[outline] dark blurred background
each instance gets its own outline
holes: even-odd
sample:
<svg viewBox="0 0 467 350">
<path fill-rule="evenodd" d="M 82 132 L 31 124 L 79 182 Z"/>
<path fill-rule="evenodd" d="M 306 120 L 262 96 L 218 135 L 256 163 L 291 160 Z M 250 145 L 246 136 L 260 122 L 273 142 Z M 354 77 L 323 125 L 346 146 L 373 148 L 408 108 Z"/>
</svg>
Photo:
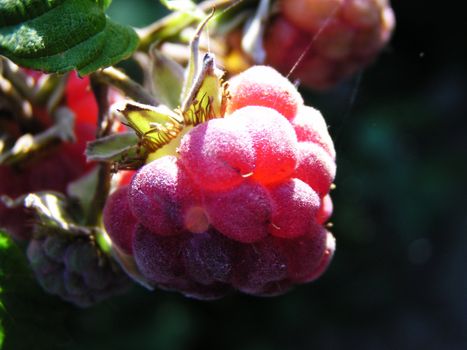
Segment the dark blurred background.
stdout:
<svg viewBox="0 0 467 350">
<path fill-rule="evenodd" d="M 46 295 L 31 283 L 27 289 L 18 291 L 17 307 L 8 310 L 14 322 L 7 329 L 4 349 L 130 349 L 187 350 L 216 349 L 266 350 L 287 349 L 467 349 L 467 50 L 464 14 L 450 2 L 444 4 L 415 0 L 392 0 L 397 20 L 397 27 L 390 45 L 374 64 L 352 80 L 327 93 L 304 92 L 308 103 L 320 109 L 328 122 L 338 153 L 338 173 L 333 197 L 335 207 L 332 230 L 337 240 L 336 255 L 327 273 L 316 282 L 298 287 L 284 296 L 272 298 L 257 298 L 236 294 L 216 302 L 200 302 L 162 291 L 150 292 L 136 286 L 126 295 L 113 298 L 89 309 L 81 310 Z M 108 14 L 117 21 L 137 26 L 148 24 L 160 16 L 161 7 L 156 0 L 114 0 Z"/>
</svg>

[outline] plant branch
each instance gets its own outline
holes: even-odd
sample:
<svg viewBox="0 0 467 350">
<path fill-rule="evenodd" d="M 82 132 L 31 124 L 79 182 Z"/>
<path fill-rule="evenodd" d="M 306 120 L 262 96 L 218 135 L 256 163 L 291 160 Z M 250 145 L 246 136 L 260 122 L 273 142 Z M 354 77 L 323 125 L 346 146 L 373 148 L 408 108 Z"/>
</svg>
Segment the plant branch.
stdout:
<svg viewBox="0 0 467 350">
<path fill-rule="evenodd" d="M 147 91 L 139 84 L 122 72 L 113 67 L 109 67 L 102 70 L 97 71 L 92 74 L 92 76 L 96 83 L 100 83 L 104 84 L 109 85 L 119 90 L 129 97 L 138 102 L 151 105 L 158 105 L 159 103 L 156 98 Z"/>
<path fill-rule="evenodd" d="M 86 225 L 91 226 L 98 226 L 105 203 L 110 191 L 111 173 L 111 165 L 107 162 L 99 162 L 98 167 L 98 178 L 93 198 L 91 204 L 91 208 L 86 219 Z M 98 114 L 96 138 L 106 137 L 111 131 L 113 122 L 109 116 L 109 110 L 108 93 L 109 87 L 98 80 L 95 73 L 91 75 L 91 86 L 95 96 L 98 106 Z"/>
<path fill-rule="evenodd" d="M 145 27 L 136 29 L 140 42 L 138 49 L 140 51 L 147 51 L 152 43 L 162 38 L 166 38 L 178 34 L 183 29 L 197 19 L 196 16 L 181 12 L 174 12 L 159 20 Z M 210 1 L 205 1 L 199 4 L 198 8 L 204 12 L 208 11 L 214 8 L 227 8 L 232 7 L 241 2 L 238 0 L 212 0 Z"/>
</svg>

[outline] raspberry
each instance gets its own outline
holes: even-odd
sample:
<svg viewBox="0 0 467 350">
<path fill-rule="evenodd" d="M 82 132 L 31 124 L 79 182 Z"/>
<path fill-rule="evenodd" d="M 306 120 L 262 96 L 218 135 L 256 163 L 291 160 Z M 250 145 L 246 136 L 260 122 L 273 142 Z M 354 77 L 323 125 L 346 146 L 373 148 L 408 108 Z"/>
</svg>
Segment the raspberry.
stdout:
<svg viewBox="0 0 467 350">
<path fill-rule="evenodd" d="M 336 167 L 335 163 L 327 153 L 319 146 L 315 144 L 307 142 L 300 142 L 299 145 L 298 160 L 298 164 L 293 176 L 303 181 L 313 188 L 320 196 L 320 197 L 324 195 L 328 192 L 336 173 Z"/>
<path fill-rule="evenodd" d="M 133 241 L 133 250 L 135 260 L 141 272 L 149 281 L 160 284 L 169 283 L 174 280 L 183 276 L 184 270 L 180 248 L 184 241 L 185 235 L 167 236 L 163 236 L 155 234 L 142 225 L 137 225 Z"/>
<path fill-rule="evenodd" d="M 146 165 L 135 174 L 132 180 L 129 191 L 130 205 L 131 210 L 138 221 L 156 234 L 163 235 L 178 234 L 184 227 L 184 213 L 199 202 L 197 193 L 190 179 L 175 157 L 171 156 L 165 156 L 154 161 Z"/>
<path fill-rule="evenodd" d="M 250 243 L 260 240 L 268 235 L 268 229 L 272 216 L 272 205 L 271 198 L 267 190 L 259 184 L 252 181 L 246 181 L 237 187 L 231 190 L 206 194 L 205 199 L 205 207 L 211 224 L 222 234 L 234 240 L 246 243 Z"/>
<path fill-rule="evenodd" d="M 125 253 L 132 255 L 132 241 L 137 221 L 130 210 L 130 207 L 128 201 L 128 186 L 123 186 L 115 191 L 107 200 L 103 213 L 103 221 L 109 235 L 113 243 Z"/>
<path fill-rule="evenodd" d="M 288 274 L 288 278 L 295 282 L 306 282 L 311 280 L 311 277 L 317 276 L 316 272 L 320 265 L 327 249 L 327 232 L 322 226 L 316 225 L 311 225 L 308 232 L 304 235 L 294 240 L 282 240 L 280 246 L 282 247 L 284 256 L 287 258 Z"/>
<path fill-rule="evenodd" d="M 39 283 L 46 292 L 59 296 L 63 299 L 76 305 L 82 307 L 90 306 L 110 296 L 123 291 L 128 287 L 129 280 L 116 265 L 106 256 L 99 251 L 88 238 L 71 238 L 52 234 L 44 237 L 30 240 L 27 250 L 27 254 L 30 265 Z"/>
<path fill-rule="evenodd" d="M 244 125 L 228 119 L 219 119 L 198 125 L 183 137 L 179 148 L 180 158 L 183 163 L 197 185 L 205 189 L 214 191 L 226 189 L 239 184 L 243 181 L 243 177 L 249 174 L 253 171 L 256 159 L 251 138 Z"/>
<path fill-rule="evenodd" d="M 297 114 L 291 122 L 292 126 L 293 126 L 297 136 L 297 140 L 300 142 L 312 142 L 318 144 L 326 151 L 327 151 L 334 161 L 336 154 L 333 142 L 329 134 L 326 123 L 321 113 L 317 110 L 308 106 L 304 106 L 299 109 Z"/>
<path fill-rule="evenodd" d="M 253 295 L 270 296 L 282 294 L 296 284 L 314 280 L 325 270 L 331 259 L 334 249 L 332 237 L 322 225 L 331 215 L 332 204 L 328 193 L 335 175 L 334 147 L 321 114 L 313 109 L 294 102 L 294 112 L 286 117 L 275 108 L 244 99 L 223 118 L 210 120 L 193 128 L 182 137 L 178 157 L 168 156 L 156 159 L 135 172 L 128 190 L 122 187 L 110 197 L 106 205 L 104 223 L 116 246 L 125 247 L 131 241 L 134 260 L 139 272 L 151 283 L 163 289 L 178 291 L 189 297 L 207 300 L 220 298 L 234 289 Z M 262 82 L 257 82 L 259 99 L 268 100 L 261 91 Z M 236 99 L 233 89 L 230 93 L 232 102 Z M 244 75 L 249 76 L 254 69 Z"/>
<path fill-rule="evenodd" d="M 267 54 L 266 62 L 284 73 L 288 73 L 300 59 L 296 70 L 292 73 L 292 77 L 299 79 L 304 85 L 316 89 L 328 89 L 366 65 L 374 59 L 379 52 L 387 43 L 394 27 L 394 14 L 387 0 L 290 0 L 279 2 L 280 8 L 278 15 L 272 20 L 265 36 L 265 47 Z"/>
<path fill-rule="evenodd" d="M 250 245 L 241 245 L 239 251 L 239 257 L 235 271 L 235 275 L 233 283 L 235 287 L 243 292 L 250 294 L 261 295 L 264 290 L 268 289 L 271 284 L 279 282 L 287 277 L 287 263 L 286 258 L 282 253 L 276 240 L 271 237 L 267 237 L 261 241 Z"/>
<path fill-rule="evenodd" d="M 198 283 L 205 285 L 210 285 L 219 282 L 229 282 L 231 277 L 235 247 L 233 243 L 229 240 L 213 230 L 204 233 L 194 234 L 186 241 L 183 250 L 183 260 L 188 276 Z"/>
<path fill-rule="evenodd" d="M 333 210 L 333 205 L 332 200 L 329 194 L 326 194 L 321 200 L 321 204 L 318 212 L 316 218 L 316 220 L 319 224 L 323 224 L 328 221 L 332 214 Z"/>
<path fill-rule="evenodd" d="M 318 195 L 305 183 L 298 179 L 292 179 L 269 190 L 274 204 L 274 209 L 272 215 L 272 224 L 270 228 L 271 234 L 278 237 L 289 238 L 293 238 L 298 237 L 306 233 L 310 225 L 314 220 L 319 210 L 320 202 Z"/>
<path fill-rule="evenodd" d="M 265 185 L 277 182 L 288 178 L 293 172 L 296 164 L 297 152 L 297 139 L 294 131 L 290 124 L 283 116 L 272 109 L 259 106 L 248 106 L 237 110 L 225 119 L 235 118 L 234 122 L 245 126 L 251 138 L 256 160 L 253 172 L 252 178 L 257 181 Z"/>
<path fill-rule="evenodd" d="M 239 109 L 246 106 L 259 106 L 268 107 L 276 110 L 289 120 L 294 117 L 299 106 L 303 105 L 303 100 L 301 96 L 294 87 L 293 84 L 271 67 L 263 66 L 254 66 L 229 80 L 229 86 L 230 98 L 227 103 L 226 113 L 230 114 Z"/>
</svg>

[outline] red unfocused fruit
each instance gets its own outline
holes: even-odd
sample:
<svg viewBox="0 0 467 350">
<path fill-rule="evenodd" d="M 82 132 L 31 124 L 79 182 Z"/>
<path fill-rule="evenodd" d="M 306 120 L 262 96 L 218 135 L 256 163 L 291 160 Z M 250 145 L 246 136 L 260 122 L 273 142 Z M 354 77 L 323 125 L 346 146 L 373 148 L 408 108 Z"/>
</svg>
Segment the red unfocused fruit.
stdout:
<svg viewBox="0 0 467 350">
<path fill-rule="evenodd" d="M 283 15 L 300 28 L 307 31 L 314 31 L 318 30 L 330 19 L 335 17 L 345 0 L 287 0 L 285 1 L 280 1 L 281 9 Z"/>
<path fill-rule="evenodd" d="M 264 43 L 267 55 L 266 62 L 284 74 L 291 73 L 292 78 L 299 79 L 302 84 L 315 89 L 328 89 L 357 71 L 372 61 L 389 40 L 394 27 L 394 14 L 387 0 L 284 0 L 279 2 L 279 12 L 271 21 L 266 33 Z"/>
<path fill-rule="evenodd" d="M 9 174 L 3 181 L 4 173 L 0 170 L 0 180 L 10 184 L 4 188 L 0 188 L 0 195 L 6 195 L 13 198 L 32 192 L 45 191 L 52 191 L 65 192 L 69 183 L 77 179 L 96 165 L 87 161 L 84 153 L 87 142 L 95 138 L 97 114 L 97 108 L 92 93 L 88 88 L 89 80 L 80 80 L 72 76 L 66 87 L 65 97 L 71 104 L 70 108 L 76 113 L 74 128 L 76 142 L 64 142 L 52 146 L 28 161 L 15 167 L 0 166 L 3 169 L 8 169 Z M 0 216 L 0 227 L 4 227 L 14 237 L 18 239 L 28 239 L 31 235 L 30 224 L 33 218 L 23 209 L 6 209 L 1 203 Z M 34 114 L 44 128 L 50 126 L 50 118 Z M 29 70 L 25 72 L 36 81 L 42 77 L 42 73 Z M 75 110 L 79 104 L 82 111 Z"/>
<path fill-rule="evenodd" d="M 252 181 L 245 181 L 236 188 L 222 192 L 207 193 L 205 196 L 205 207 L 211 224 L 222 234 L 236 241 L 247 243 L 255 242 L 267 236 L 272 213 L 272 204 L 270 195 L 264 187 Z"/>
<path fill-rule="evenodd" d="M 97 121 L 98 107 L 94 95 L 91 90 L 89 77 L 84 77 L 82 78 L 78 77 L 77 73 L 73 71 L 69 76 L 65 91 L 66 103 L 69 108 L 75 113 L 75 118 L 81 122 L 86 122 L 96 126 Z"/>
<path fill-rule="evenodd" d="M 129 185 L 136 171 L 132 170 L 122 170 L 115 174 L 117 186 L 122 186 Z"/>
<path fill-rule="evenodd" d="M 270 194 L 274 203 L 273 207 L 272 222 L 270 229 L 271 234 L 278 237 L 287 238 L 295 238 L 305 234 L 313 223 L 317 214 L 320 204 L 319 198 L 315 191 L 310 188 L 306 183 L 298 179 L 292 179 L 269 189 Z"/>
<path fill-rule="evenodd" d="M 294 130 L 286 119 L 274 109 L 258 106 L 248 106 L 237 110 L 226 119 L 245 126 L 251 138 L 256 159 L 252 177 L 255 180 L 265 185 L 279 182 L 290 177 L 294 170 L 297 162 L 297 139 Z"/>
<path fill-rule="evenodd" d="M 128 186 L 119 187 L 107 200 L 103 213 L 103 219 L 105 228 L 113 243 L 125 253 L 131 255 L 133 251 L 132 242 L 137 222 L 130 210 L 128 195 Z"/>
<path fill-rule="evenodd" d="M 250 106 L 259 106 L 268 107 L 276 110 L 286 118 L 290 120 L 296 115 L 297 110 L 303 103 L 303 99 L 292 83 L 273 68 L 266 66 L 254 66 L 230 79 L 228 83 L 228 89 L 230 97 L 227 102 L 226 110 L 226 114 L 230 114 L 243 107 Z"/>
</svg>

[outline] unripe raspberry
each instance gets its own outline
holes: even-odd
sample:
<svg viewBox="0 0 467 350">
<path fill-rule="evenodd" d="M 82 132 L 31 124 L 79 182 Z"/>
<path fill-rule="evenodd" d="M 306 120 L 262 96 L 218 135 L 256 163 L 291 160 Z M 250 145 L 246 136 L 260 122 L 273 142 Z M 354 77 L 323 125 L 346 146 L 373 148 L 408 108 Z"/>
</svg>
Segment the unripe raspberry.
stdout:
<svg viewBox="0 0 467 350">
<path fill-rule="evenodd" d="M 106 256 L 98 250 L 88 238 L 73 238 L 61 236 L 54 233 L 41 238 L 35 238 L 30 241 L 27 250 L 27 255 L 32 269 L 39 283 L 46 292 L 57 295 L 63 299 L 81 307 L 88 307 L 114 294 L 119 293 L 127 289 L 129 282 L 127 278 L 120 269 Z"/>
<path fill-rule="evenodd" d="M 394 14 L 387 0 L 285 0 L 279 2 L 280 8 L 279 14 L 272 20 L 265 36 L 265 47 L 267 54 L 267 63 L 273 66 L 283 73 L 289 73 L 296 64 L 291 76 L 298 79 L 306 86 L 317 89 L 328 89 L 370 63 L 387 43 L 394 27 Z"/>
</svg>

